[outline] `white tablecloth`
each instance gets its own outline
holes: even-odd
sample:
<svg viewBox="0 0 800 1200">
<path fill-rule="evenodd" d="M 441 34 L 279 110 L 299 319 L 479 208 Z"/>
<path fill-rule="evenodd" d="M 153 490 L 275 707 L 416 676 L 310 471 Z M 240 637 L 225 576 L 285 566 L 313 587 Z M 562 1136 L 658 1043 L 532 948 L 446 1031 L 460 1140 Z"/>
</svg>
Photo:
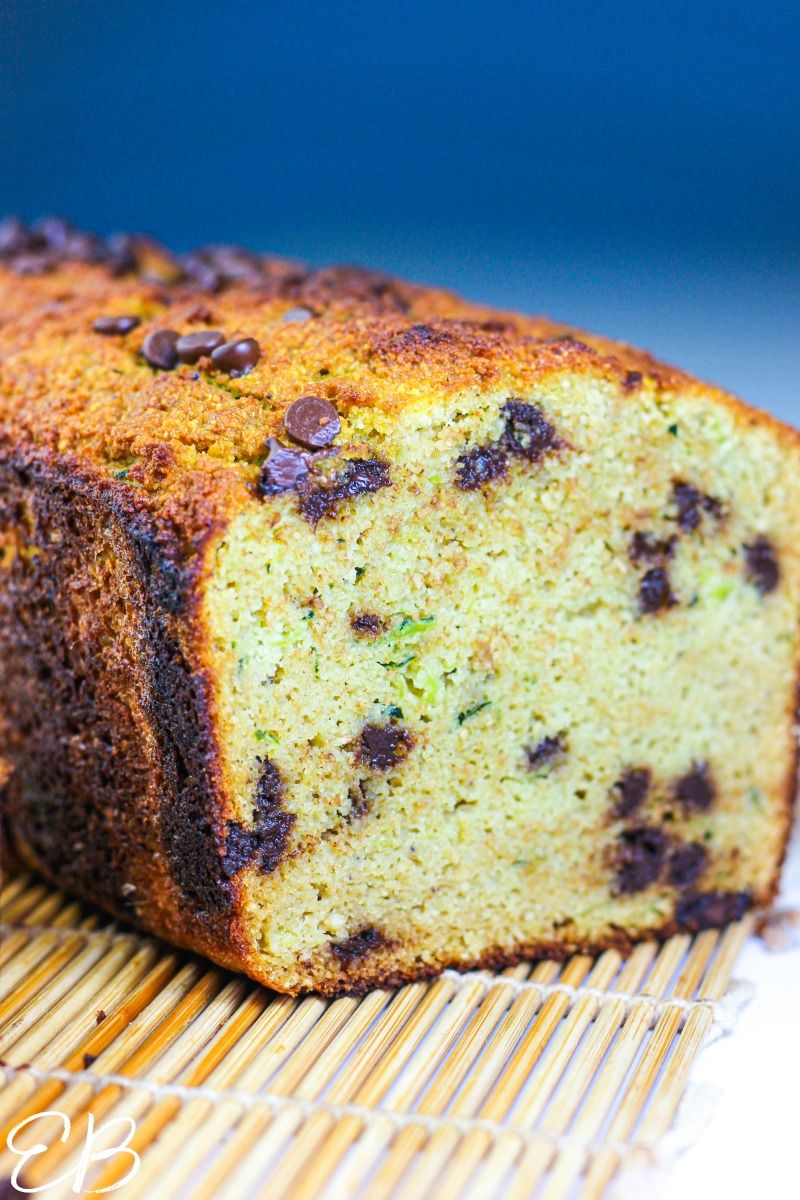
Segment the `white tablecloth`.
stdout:
<svg viewBox="0 0 800 1200">
<path fill-rule="evenodd" d="M 796 930 L 793 951 L 770 953 L 759 938 L 750 939 L 737 965 L 735 977 L 753 982 L 756 994 L 741 1015 L 733 1034 L 707 1047 L 692 1072 L 692 1085 L 721 1090 L 708 1125 L 696 1142 L 676 1162 L 658 1193 L 660 1200 L 798 1200 L 800 1196 L 800 949 Z M 778 906 L 800 908 L 800 830 L 796 830 Z M 650 1200 L 644 1192 L 640 1200 Z"/>
</svg>

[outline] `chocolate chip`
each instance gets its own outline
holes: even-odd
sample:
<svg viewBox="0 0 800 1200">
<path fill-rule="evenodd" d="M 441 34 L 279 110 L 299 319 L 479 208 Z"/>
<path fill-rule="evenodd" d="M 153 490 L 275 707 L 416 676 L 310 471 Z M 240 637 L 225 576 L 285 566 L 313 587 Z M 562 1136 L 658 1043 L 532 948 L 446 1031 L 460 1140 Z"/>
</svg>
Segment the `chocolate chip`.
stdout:
<svg viewBox="0 0 800 1200">
<path fill-rule="evenodd" d="M 456 484 L 462 490 L 478 490 L 493 480 L 505 475 L 507 468 L 507 455 L 504 449 L 495 443 L 482 446 L 478 446 L 462 455 L 456 460 Z"/>
<path fill-rule="evenodd" d="M 352 617 L 351 622 L 351 626 L 356 633 L 369 637 L 373 637 L 383 632 L 385 626 L 380 617 L 374 614 L 366 613 L 360 613 Z"/>
<path fill-rule="evenodd" d="M 639 386 L 643 379 L 643 375 L 640 371 L 631 370 L 626 373 L 623 383 L 623 387 L 626 392 L 630 392 Z"/>
<path fill-rule="evenodd" d="M 684 887 L 694 883 L 704 870 L 707 858 L 707 849 L 702 843 L 694 842 L 677 847 L 670 855 L 668 865 L 668 882 L 674 886 Z"/>
<path fill-rule="evenodd" d="M 636 531 L 631 538 L 628 551 L 629 558 L 634 563 L 645 561 L 658 561 L 672 558 L 679 539 L 677 535 L 673 535 L 667 539 L 661 540 L 651 533 L 642 531 Z"/>
<path fill-rule="evenodd" d="M 645 801 L 651 785 L 651 772 L 646 768 L 631 768 L 624 773 L 614 786 L 614 790 L 616 794 L 615 812 L 618 817 L 627 817 L 637 810 Z"/>
<path fill-rule="evenodd" d="M 780 579 L 780 569 L 775 550 L 771 542 L 764 535 L 760 535 L 752 542 L 744 546 L 745 553 L 746 575 L 749 582 L 763 595 L 773 592 L 778 586 Z"/>
<path fill-rule="evenodd" d="M 111 274 L 115 276 L 120 276 L 136 271 L 135 238 L 127 233 L 117 233 L 110 236 L 105 243 L 109 254 L 108 263 Z"/>
<path fill-rule="evenodd" d="M 226 372 L 233 378 L 239 377 L 249 372 L 257 363 L 261 354 L 259 343 L 254 338 L 247 338 L 220 344 L 211 354 L 212 362 L 217 369 Z"/>
<path fill-rule="evenodd" d="M 711 808 L 716 794 L 716 788 L 709 767 L 707 763 L 693 765 L 691 770 L 677 781 L 674 787 L 675 798 L 688 810 L 707 811 Z"/>
<path fill-rule="evenodd" d="M 117 317 L 101 317 L 96 319 L 93 324 L 94 332 L 104 335 L 124 335 L 130 332 L 140 324 L 140 318 L 135 316 L 119 316 Z"/>
<path fill-rule="evenodd" d="M 171 370 L 177 365 L 178 360 L 176 345 L 179 336 L 174 330 L 155 330 L 147 336 L 142 347 L 142 353 L 147 362 L 156 369 Z"/>
<path fill-rule="evenodd" d="M 673 607 L 677 604 L 677 599 L 672 592 L 668 573 L 665 568 L 657 567 L 648 571 L 641 580 L 639 590 L 639 600 L 642 613 L 652 614 Z"/>
<path fill-rule="evenodd" d="M 26 252 L 35 248 L 40 243 L 25 223 L 18 217 L 10 216 L 0 221 L 0 258 L 9 258 Z"/>
<path fill-rule="evenodd" d="M 395 766 L 405 758 L 413 746 L 413 740 L 409 732 L 399 726 L 381 726 L 369 724 L 362 729 L 360 740 L 360 758 L 374 769 L 385 771 Z"/>
<path fill-rule="evenodd" d="M 21 254 L 11 259 L 9 264 L 12 271 L 16 274 L 22 276 L 35 276 L 47 274 L 55 269 L 57 259 L 50 252 L 42 250 Z"/>
<path fill-rule="evenodd" d="M 687 896 L 676 906 L 675 919 L 680 927 L 691 932 L 697 932 L 710 928 L 719 928 L 742 918 L 752 904 L 752 897 L 750 893 L 746 892 L 708 892 Z"/>
<path fill-rule="evenodd" d="M 617 856 L 616 890 L 622 894 L 632 894 L 646 889 L 660 878 L 663 868 L 669 841 L 661 830 L 652 826 L 642 826 L 632 830 L 626 831 L 620 835 L 620 846 Z"/>
<path fill-rule="evenodd" d="M 567 748 L 567 741 L 565 733 L 560 732 L 554 736 L 546 736 L 536 747 L 526 747 L 525 751 L 528 768 L 534 771 L 562 760 L 566 756 Z"/>
<path fill-rule="evenodd" d="M 87 1052 L 83 1056 L 83 1069 L 87 1072 L 97 1059 L 97 1055 L 92 1054 Z"/>
<path fill-rule="evenodd" d="M 53 249 L 63 249 L 72 235 L 77 231 L 73 224 L 65 218 L 57 216 L 47 216 L 36 222 L 33 227 L 33 232 L 41 237 L 46 245 Z"/>
<path fill-rule="evenodd" d="M 341 503 L 345 500 L 371 493 L 392 485 L 388 464 L 379 458 L 375 457 L 370 459 L 346 461 L 345 470 L 330 485 L 306 491 L 301 497 L 300 506 L 301 514 L 314 526 L 324 517 L 335 515 Z"/>
<path fill-rule="evenodd" d="M 178 359 L 183 363 L 192 364 L 196 363 L 201 357 L 210 355 L 218 347 L 222 346 L 225 341 L 224 335 L 219 330 L 203 330 L 180 336 L 175 346 Z"/>
<path fill-rule="evenodd" d="M 333 441 L 341 431 L 341 421 L 334 406 L 322 398 L 314 396 L 303 396 L 290 405 L 284 416 L 284 423 L 287 434 L 295 441 L 312 449 L 324 447 Z"/>
<path fill-rule="evenodd" d="M 683 481 L 673 482 L 672 499 L 678 510 L 677 520 L 680 527 L 686 532 L 692 532 L 700 526 L 702 518 L 704 512 L 719 519 L 722 515 L 723 509 L 721 503 L 716 499 L 703 493 L 692 485 Z"/>
<path fill-rule="evenodd" d="M 269 438 L 267 442 L 268 455 L 263 464 L 258 487 L 262 494 L 272 495 L 287 491 L 296 490 L 306 481 L 308 474 L 308 466 L 306 456 L 301 452 L 286 446 L 277 439 Z"/>
<path fill-rule="evenodd" d="M 558 448 L 562 444 L 553 424 L 545 417 L 541 406 L 511 399 L 504 404 L 501 411 L 506 418 L 506 426 L 502 441 L 510 453 L 520 455 L 532 462 L 536 462 L 549 450 Z"/>
<path fill-rule="evenodd" d="M 270 759 L 259 759 L 260 775 L 256 791 L 253 825 L 248 828 L 235 821 L 227 822 L 225 834 L 225 851 L 220 863 L 220 869 L 224 877 L 230 879 L 246 866 L 255 861 L 259 869 L 266 874 L 273 872 L 284 858 L 290 835 L 296 819 L 295 814 L 288 812 L 283 808 L 284 788 L 279 772 Z"/>
<path fill-rule="evenodd" d="M 333 954 L 344 963 L 354 962 L 365 957 L 373 951 L 386 944 L 386 939 L 377 929 L 371 926 L 367 926 L 342 941 L 330 943 L 330 948 Z"/>
<path fill-rule="evenodd" d="M 222 287 L 223 282 L 222 275 L 199 254 L 186 254 L 180 260 L 180 264 L 190 283 L 203 291 L 213 293 L 217 291 Z"/>
</svg>

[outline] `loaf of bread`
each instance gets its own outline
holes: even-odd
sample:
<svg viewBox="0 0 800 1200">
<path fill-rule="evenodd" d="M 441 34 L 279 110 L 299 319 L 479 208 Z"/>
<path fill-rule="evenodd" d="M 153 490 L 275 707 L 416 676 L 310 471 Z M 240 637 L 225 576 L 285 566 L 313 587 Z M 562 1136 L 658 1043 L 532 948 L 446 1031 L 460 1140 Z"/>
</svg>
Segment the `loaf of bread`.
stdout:
<svg viewBox="0 0 800 1200">
<path fill-rule="evenodd" d="M 496 312 L 439 292 L 356 269 L 315 270 L 221 246 L 177 258 L 143 237 L 94 238 L 52 218 L 32 228 L 10 220 L 0 229 L 0 726 L 6 856 L 124 919 L 285 992 L 335 992 L 401 983 L 448 967 L 498 967 L 532 955 L 561 956 L 725 924 L 775 896 L 795 792 L 800 596 L 800 435 L 764 414 L 629 347 L 543 320 Z"/>
</svg>

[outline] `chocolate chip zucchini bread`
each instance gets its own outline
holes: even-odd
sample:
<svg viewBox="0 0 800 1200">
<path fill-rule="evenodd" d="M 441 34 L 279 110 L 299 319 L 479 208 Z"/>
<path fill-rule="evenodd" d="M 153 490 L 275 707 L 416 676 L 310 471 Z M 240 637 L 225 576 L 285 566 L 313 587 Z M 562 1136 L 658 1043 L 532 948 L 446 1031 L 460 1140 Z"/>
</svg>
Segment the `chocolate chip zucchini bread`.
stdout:
<svg viewBox="0 0 800 1200">
<path fill-rule="evenodd" d="M 221 246 L 178 258 L 140 236 L 99 240 L 54 219 L 31 228 L 10 220 L 0 232 L 0 745 L 5 855 L 117 915 L 285 992 L 356 990 L 408 980 L 449 966 L 499 966 L 529 955 L 563 955 L 727 923 L 774 896 L 790 823 L 795 782 L 800 578 L 800 436 L 775 420 L 629 347 L 542 320 L 491 311 L 440 292 L 351 268 L 316 271 Z"/>
</svg>

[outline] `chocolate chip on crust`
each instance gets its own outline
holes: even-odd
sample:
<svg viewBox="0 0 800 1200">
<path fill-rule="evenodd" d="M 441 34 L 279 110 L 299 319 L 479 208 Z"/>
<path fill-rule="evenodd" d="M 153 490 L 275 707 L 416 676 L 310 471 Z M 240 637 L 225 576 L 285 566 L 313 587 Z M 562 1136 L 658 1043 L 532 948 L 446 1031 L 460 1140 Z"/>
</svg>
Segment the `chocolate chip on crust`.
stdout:
<svg viewBox="0 0 800 1200">
<path fill-rule="evenodd" d="M 335 408 L 330 402 L 320 397 L 310 395 L 301 397 L 292 403 L 287 410 L 284 417 L 284 425 L 287 433 L 294 441 L 311 449 L 320 449 L 333 441 L 341 431 L 341 421 Z"/>
<path fill-rule="evenodd" d="M 160 329 L 149 334 L 146 338 L 142 347 L 142 354 L 149 365 L 155 368 L 165 370 L 172 370 L 177 365 L 178 359 L 176 347 L 179 335 L 174 330 Z"/>
<path fill-rule="evenodd" d="M 383 726 L 368 724 L 362 730 L 360 737 L 359 757 L 373 769 L 385 771 L 390 770 L 405 759 L 413 746 L 413 739 L 410 733 L 402 727 L 389 725 Z"/>
<path fill-rule="evenodd" d="M 224 344 L 225 338 L 221 331 L 208 329 L 186 334 L 179 337 L 176 346 L 177 356 L 182 363 L 194 364 L 202 357 L 211 355 L 213 351 Z"/>
<path fill-rule="evenodd" d="M 267 442 L 268 454 L 262 466 L 258 489 L 261 494 L 272 495 L 287 491 L 298 490 L 308 478 L 308 465 L 306 457 L 302 452 L 286 446 L 277 439 L 269 438 Z"/>
<path fill-rule="evenodd" d="M 253 338 L 245 338 L 231 341 L 218 345 L 212 352 L 210 357 L 215 368 L 228 374 L 233 378 L 238 378 L 248 373 L 257 363 L 261 354 L 260 344 Z"/>
<path fill-rule="evenodd" d="M 668 840 L 662 830 L 652 826 L 642 826 L 623 832 L 620 836 L 620 845 L 616 859 L 616 889 L 621 894 L 631 894 L 645 890 L 661 877 L 668 848 Z"/>
<path fill-rule="evenodd" d="M 748 892 L 712 892 L 689 894 L 676 905 L 675 918 L 680 927 L 691 932 L 698 932 L 705 929 L 722 927 L 732 922 L 740 920 L 752 905 L 752 895 Z"/>
<path fill-rule="evenodd" d="M 780 579 L 780 569 L 775 549 L 769 539 L 763 535 L 759 535 L 754 541 L 744 546 L 745 556 L 746 575 L 749 582 L 763 595 L 773 592 L 778 586 Z"/>
<path fill-rule="evenodd" d="M 620 817 L 627 817 L 640 808 L 647 796 L 651 785 L 651 771 L 647 768 L 631 768 L 626 771 L 615 784 L 613 790 L 615 794 L 615 816 Z"/>
<path fill-rule="evenodd" d="M 105 336 L 124 335 L 130 332 L 140 324 L 140 318 L 136 316 L 102 317 L 97 318 L 93 323 L 93 331 Z"/>
<path fill-rule="evenodd" d="M 711 808 L 716 794 L 716 789 L 708 763 L 693 764 L 692 769 L 675 782 L 674 789 L 674 796 L 683 805 L 686 810 L 707 811 Z"/>
</svg>

